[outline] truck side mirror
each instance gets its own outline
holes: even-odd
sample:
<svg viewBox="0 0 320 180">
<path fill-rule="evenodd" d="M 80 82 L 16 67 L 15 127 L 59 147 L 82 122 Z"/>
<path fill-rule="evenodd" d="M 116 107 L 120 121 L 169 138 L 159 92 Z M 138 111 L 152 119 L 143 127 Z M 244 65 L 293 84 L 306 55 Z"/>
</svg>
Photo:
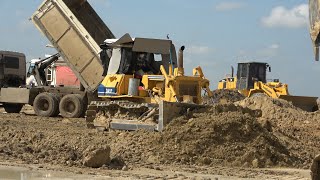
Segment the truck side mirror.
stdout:
<svg viewBox="0 0 320 180">
<path fill-rule="evenodd" d="M 269 68 L 269 72 L 271 72 L 271 67 L 269 66 L 268 70 Z"/>
</svg>

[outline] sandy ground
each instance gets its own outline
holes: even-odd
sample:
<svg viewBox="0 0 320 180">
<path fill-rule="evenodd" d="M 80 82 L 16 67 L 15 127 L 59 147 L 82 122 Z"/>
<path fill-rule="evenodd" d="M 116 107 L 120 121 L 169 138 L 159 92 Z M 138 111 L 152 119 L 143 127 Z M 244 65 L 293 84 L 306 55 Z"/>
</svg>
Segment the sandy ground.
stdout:
<svg viewBox="0 0 320 180">
<path fill-rule="evenodd" d="M 49 172 L 60 175 L 64 173 L 66 177 L 73 177 L 95 179 L 117 178 L 122 179 L 289 179 L 310 179 L 310 173 L 308 169 L 314 155 L 319 153 L 320 142 L 319 113 L 306 113 L 282 102 L 274 102 L 270 99 L 262 100 L 264 103 L 245 99 L 238 103 L 242 107 L 232 104 L 216 105 L 204 112 L 194 112 L 192 118 L 180 117 L 173 121 L 163 133 L 139 131 L 135 132 L 112 131 L 102 132 L 86 128 L 84 119 L 44 118 L 35 116 L 31 107 L 25 107 L 21 114 L 5 114 L 1 108 L 0 115 L 0 161 L 3 169 L 8 169 L 23 168 L 29 172 L 39 172 L 40 176 Z M 108 145 L 111 149 L 111 163 L 100 168 L 88 168 L 83 165 L 84 152 L 89 148 L 99 148 Z"/>
<path fill-rule="evenodd" d="M 160 166 L 156 169 L 143 167 L 137 168 L 132 167 L 128 170 L 113 170 L 102 168 L 97 169 L 87 168 L 68 167 L 48 165 L 49 164 L 35 164 L 31 165 L 8 162 L 2 162 L 0 165 L 0 179 L 21 179 L 21 177 L 28 180 L 43 179 L 98 179 L 96 180 L 105 179 L 206 179 L 223 180 L 232 179 L 236 180 L 241 179 L 250 179 L 254 180 L 265 179 L 275 179 L 293 180 L 310 179 L 310 174 L 309 170 L 276 168 L 272 169 L 248 169 L 238 168 L 216 167 L 184 167 Z"/>
</svg>

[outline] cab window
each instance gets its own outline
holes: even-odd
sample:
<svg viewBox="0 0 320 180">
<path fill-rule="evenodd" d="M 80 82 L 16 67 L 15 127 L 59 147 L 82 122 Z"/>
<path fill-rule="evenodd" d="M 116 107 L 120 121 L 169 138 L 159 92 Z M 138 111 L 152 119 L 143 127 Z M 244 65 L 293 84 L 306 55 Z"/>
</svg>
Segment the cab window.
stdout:
<svg viewBox="0 0 320 180">
<path fill-rule="evenodd" d="M 19 58 L 15 57 L 5 56 L 4 59 L 5 64 L 5 68 L 18 69 L 19 69 Z"/>
</svg>

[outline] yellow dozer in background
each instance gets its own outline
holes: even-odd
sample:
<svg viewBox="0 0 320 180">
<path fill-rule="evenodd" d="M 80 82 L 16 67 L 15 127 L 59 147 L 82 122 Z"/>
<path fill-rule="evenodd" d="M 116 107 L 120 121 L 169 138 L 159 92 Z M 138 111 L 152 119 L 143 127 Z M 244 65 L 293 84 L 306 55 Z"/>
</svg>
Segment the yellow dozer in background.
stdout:
<svg viewBox="0 0 320 180">
<path fill-rule="evenodd" d="M 317 97 L 295 96 L 291 96 L 288 91 L 288 85 L 282 83 L 277 79 L 272 80 L 271 82 L 267 82 L 266 74 L 268 69 L 271 73 L 271 67 L 267 63 L 259 62 L 249 62 L 245 63 L 238 63 L 237 77 L 234 77 L 233 68 L 231 77 L 227 77 L 221 80 L 218 84 L 218 89 L 230 89 L 228 90 L 236 89 L 242 94 L 247 97 L 256 96 L 267 96 L 278 99 L 276 98 L 284 99 L 292 102 L 296 106 L 306 111 L 314 111 L 318 110 L 317 101 Z"/>
<path fill-rule="evenodd" d="M 209 82 L 204 76 L 200 67 L 194 68 L 192 76 L 185 76 L 183 64 L 183 54 L 184 46 L 179 49 L 179 58 L 177 59 L 175 48 L 171 40 L 140 38 L 132 39 L 128 33 L 119 39 L 109 39 L 101 46 L 102 50 L 101 58 L 103 63 L 106 68 L 105 77 L 98 89 L 98 96 L 100 100 L 91 102 L 86 114 L 86 118 L 88 126 L 106 129 L 113 129 L 130 130 L 145 129 L 153 131 L 162 131 L 165 125 L 169 123 L 175 116 L 185 115 L 192 109 L 204 107 L 202 101 L 203 90 L 212 96 L 209 86 Z"/>
</svg>

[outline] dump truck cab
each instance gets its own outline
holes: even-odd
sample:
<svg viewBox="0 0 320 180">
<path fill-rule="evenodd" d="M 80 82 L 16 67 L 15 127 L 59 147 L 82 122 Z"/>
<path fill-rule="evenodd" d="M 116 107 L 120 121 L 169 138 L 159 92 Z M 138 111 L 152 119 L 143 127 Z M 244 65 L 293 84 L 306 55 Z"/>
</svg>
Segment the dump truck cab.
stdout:
<svg viewBox="0 0 320 180">
<path fill-rule="evenodd" d="M 6 112 L 11 113 L 15 113 L 20 112 L 23 106 L 24 105 L 18 102 L 21 98 L 20 94 L 18 93 L 13 92 L 12 90 L 16 89 L 20 89 L 20 88 L 25 86 L 26 84 L 26 58 L 24 54 L 23 53 L 8 51 L 0 51 L 0 86 L 1 90 L 0 95 L 0 101 L 2 104 Z"/>
<path fill-rule="evenodd" d="M 25 85 L 26 75 L 26 58 L 24 54 L 16 52 L 6 51 L 0 51 L 0 87 L 18 87 L 23 86 Z"/>
</svg>

